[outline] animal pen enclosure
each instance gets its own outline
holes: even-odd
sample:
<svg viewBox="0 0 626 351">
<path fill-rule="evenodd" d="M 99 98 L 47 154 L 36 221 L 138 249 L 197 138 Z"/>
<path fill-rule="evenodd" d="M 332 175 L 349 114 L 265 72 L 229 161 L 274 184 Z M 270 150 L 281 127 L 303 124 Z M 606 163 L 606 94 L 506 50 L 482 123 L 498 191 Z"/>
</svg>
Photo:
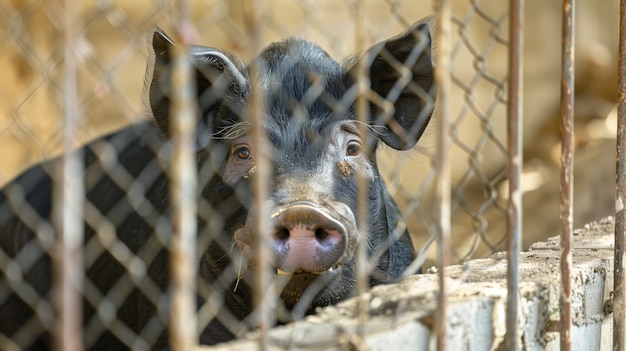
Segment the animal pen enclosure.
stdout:
<svg viewBox="0 0 626 351">
<path fill-rule="evenodd" d="M 407 30 L 412 24 L 429 15 L 437 86 L 429 91 L 409 90 L 425 101 L 437 96 L 432 120 L 414 149 L 402 152 L 382 144 L 376 151 L 378 167 L 402 217 L 391 231 L 397 236 L 407 228 L 417 254 L 402 278 L 421 268 L 434 278 L 450 263 L 469 267 L 472 259 L 492 257 L 491 267 L 508 262 L 509 291 L 519 291 L 519 257 L 516 252 L 561 231 L 565 238 L 573 236 L 571 229 L 614 213 L 624 194 L 615 190 L 615 141 L 620 111 L 617 107 L 618 47 L 623 4 L 614 1 L 536 2 L 486 0 L 414 1 L 179 1 L 77 1 L 9 0 L 0 2 L 0 61 L 5 69 L 0 87 L 0 183 L 7 184 L 32 164 L 65 154 L 65 168 L 47 169 L 55 184 L 54 221 L 48 222 L 25 198 L 29 190 L 8 186 L 3 191 L 0 214 L 14 212 L 32 233 L 30 240 L 11 242 L 19 249 L 3 247 L 0 253 L 0 305 L 23 304 L 31 310 L 27 318 L 16 318 L 8 333 L 0 335 L 0 350 L 19 350 L 55 339 L 57 349 L 90 349 L 102 346 L 103 335 L 113 336 L 117 346 L 140 350 L 163 346 L 162 335 L 169 325 L 170 346 L 183 350 L 198 344 L 198 333 L 217 319 L 226 331 L 237 336 L 257 330 L 259 348 L 288 347 L 272 344 L 268 329 L 275 320 L 286 322 L 304 317 L 309 301 L 287 311 L 276 302 L 282 277 L 260 268 L 255 285 L 274 288 L 260 291 L 253 286 L 255 311 L 243 321 L 222 308 L 227 292 L 194 282 L 201 248 L 218 239 L 203 231 L 196 235 L 196 212 L 201 228 L 220 228 L 227 219 L 213 216 L 211 205 L 172 197 L 173 208 L 161 214 L 144 185 L 165 173 L 172 179 L 172 195 L 190 193 L 189 184 L 208 182 L 207 174 L 197 173 L 184 142 L 174 148 L 136 133 L 142 144 L 154 145 L 158 161 L 140 165 L 120 165 L 118 150 L 138 140 L 121 138 L 100 139 L 90 146 L 87 159 L 101 166 L 82 168 L 83 159 L 64 151 L 150 118 L 146 63 L 155 57 L 148 38 L 157 26 L 168 32 L 180 48 L 197 43 L 229 52 L 249 63 L 269 44 L 287 37 L 303 36 L 322 47 L 332 57 L 352 65 L 372 46 Z M 165 248 L 183 270 L 170 288 L 164 292 L 153 278 L 151 264 Z M 155 228 L 152 237 L 140 248 L 117 239 L 130 211 Z M 369 68 L 355 65 L 357 94 L 353 97 L 357 120 L 367 111 L 357 105 L 371 103 L 388 113 L 389 107 L 365 82 Z M 139 326 L 128 326 L 118 315 L 133 294 L 142 294 L 157 313 Z M 116 187 L 104 193 L 124 192 L 127 200 L 102 212 L 86 194 L 104 177 L 112 178 Z M 272 153 L 258 155 L 253 193 L 260 199 L 270 198 Z M 352 295 L 366 296 L 374 265 L 368 262 L 365 244 L 360 245 Z M 438 286 L 438 311 L 429 328 L 440 350 L 445 348 L 446 286 Z M 506 349 L 519 348 L 518 299 L 514 293 L 507 304 Z M 623 349 L 623 303 L 622 289 L 614 289 L 614 344 Z M 87 275 L 104 255 L 113 261 L 111 286 L 101 286 Z M 50 288 L 38 285 L 33 267 L 49 255 L 55 268 Z M 569 336 L 569 282 L 565 278 L 558 330 Z M 242 264 L 233 259 L 218 280 L 239 286 Z M 253 99 L 249 111 L 252 126 L 263 118 L 268 107 Z M 571 274 L 571 241 L 563 240 L 563 278 Z M 183 68 L 172 94 L 179 91 L 181 102 L 190 97 Z M 368 319 L 374 300 L 356 306 L 357 326 Z M 623 244 L 616 240 L 616 287 L 620 286 Z M 180 103 L 175 116 L 195 118 L 193 103 Z M 354 348 L 366 347 L 357 329 L 348 342 Z M 623 238 L 623 213 L 616 214 L 616 239 Z M 398 80 L 405 79 L 410 71 L 395 61 Z M 570 167 L 574 159 L 577 167 L 558 174 L 562 161 Z M 182 122 L 182 133 L 193 138 L 199 127 L 188 130 Z M 269 224 L 260 221 L 260 233 L 270 233 Z M 569 337 L 563 337 L 561 350 L 570 349 Z M 212 165 L 202 172 L 218 172 L 220 165 Z M 561 122 L 565 131 L 575 129 L 575 137 L 560 131 Z M 261 239 L 257 251 L 267 251 Z M 420 46 L 417 55 L 430 51 Z M 507 242 L 507 233 L 518 240 Z M 391 322 L 381 328 L 393 329 Z M 365 191 L 356 194 L 365 200 Z"/>
</svg>

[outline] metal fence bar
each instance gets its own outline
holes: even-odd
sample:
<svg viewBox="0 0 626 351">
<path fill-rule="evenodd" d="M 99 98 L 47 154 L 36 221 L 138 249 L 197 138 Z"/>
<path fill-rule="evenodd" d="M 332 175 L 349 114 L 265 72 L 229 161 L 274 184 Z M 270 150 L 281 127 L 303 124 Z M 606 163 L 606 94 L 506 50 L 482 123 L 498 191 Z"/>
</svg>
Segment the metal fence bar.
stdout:
<svg viewBox="0 0 626 351">
<path fill-rule="evenodd" d="M 84 278 L 82 249 L 83 241 L 83 210 L 84 194 L 82 153 L 75 151 L 78 147 L 77 131 L 82 117 L 79 94 L 79 55 L 81 6 L 79 1 L 65 0 L 64 5 L 65 50 L 64 55 L 64 89 L 63 93 L 64 103 L 64 151 L 60 174 L 62 180 L 61 185 L 55 196 L 55 219 L 58 236 L 52 260 L 54 277 L 52 294 L 58 316 L 58 320 L 53 331 L 54 345 L 55 350 L 79 351 L 83 349 L 82 316 L 82 286 Z"/>
<path fill-rule="evenodd" d="M 563 0 L 562 5 L 562 60 L 561 67 L 562 71 L 561 84 L 561 201 L 560 215 L 561 231 L 560 239 L 561 257 L 560 261 L 561 275 L 560 318 L 561 324 L 560 343 L 562 351 L 569 351 L 571 347 L 571 326 L 572 322 L 571 309 L 571 281 L 572 259 L 573 223 L 573 166 L 574 102 L 574 40 L 575 0 Z"/>
<path fill-rule="evenodd" d="M 436 161 L 438 169 L 438 175 L 436 183 L 436 195 L 438 210 L 438 234 L 439 283 L 438 308 L 436 319 L 437 350 L 442 351 L 446 349 L 446 315 L 447 309 L 445 275 L 445 267 L 450 266 L 450 224 L 451 220 L 450 183 L 450 167 L 449 134 L 451 119 L 451 65 L 450 61 L 451 51 L 451 5 L 449 0 L 440 0 L 438 11 L 438 23 L 439 33 L 437 45 L 438 51 L 436 58 L 435 78 L 438 86 L 439 114 L 439 124 L 438 153 Z"/>
<path fill-rule="evenodd" d="M 270 269 L 272 260 L 270 245 L 271 228 L 268 220 L 271 215 L 267 204 L 269 197 L 270 181 L 272 174 L 271 148 L 265 130 L 265 94 L 260 84 L 251 84 L 250 119 L 253 125 L 252 130 L 252 145 L 257 150 L 255 154 L 254 169 L 255 175 L 252 186 L 257 206 L 256 220 L 254 224 L 259 234 L 255 239 L 257 253 L 255 265 L 258 271 L 255 276 L 254 289 L 255 307 L 261 335 L 259 339 L 259 350 L 264 351 L 270 349 L 269 331 L 274 322 L 272 315 L 272 311 L 275 306 L 275 298 L 272 276 Z M 264 30 L 264 6 L 262 1 L 257 0 L 249 2 L 243 6 L 247 33 L 248 37 L 251 38 L 249 49 L 250 55 L 257 55 L 261 50 L 261 46 Z M 259 59 L 252 65 L 250 76 L 252 82 L 258 82 L 256 75 L 258 71 L 262 71 L 263 60 Z"/>
<path fill-rule="evenodd" d="M 174 148 L 171 177 L 172 181 L 171 188 L 173 223 L 172 249 L 170 259 L 172 296 L 170 322 L 170 345 L 173 350 L 181 351 L 190 349 L 197 344 L 196 302 L 195 298 L 197 270 L 196 264 L 197 228 L 196 214 L 197 210 L 196 200 L 197 176 L 193 139 L 196 122 L 195 86 L 192 77 L 192 66 L 187 51 L 187 47 L 191 40 L 193 31 L 188 20 L 188 3 L 184 0 L 179 0 L 177 4 L 178 10 L 176 28 L 177 44 L 174 50 L 174 65 L 172 75 L 172 133 L 171 138 Z"/>
<path fill-rule="evenodd" d="M 619 52 L 618 75 L 618 108 L 616 150 L 616 189 L 615 193 L 616 207 L 615 219 L 614 270 L 613 315 L 613 350 L 624 350 L 626 333 L 625 332 L 626 297 L 624 293 L 624 257 L 626 226 L 626 213 L 625 209 L 626 193 L 626 74 L 626 0 L 620 0 L 620 7 Z"/>
<path fill-rule="evenodd" d="M 507 275 L 507 327 L 506 350 L 515 350 L 519 349 L 518 313 L 518 303 L 520 247 L 522 228 L 522 207 L 521 184 L 523 128 L 522 123 L 522 109 L 523 103 L 522 91 L 523 63 L 522 59 L 523 51 L 523 0 L 511 0 L 509 4 L 510 8 L 509 33 L 510 37 L 509 62 L 508 120 L 507 131 L 508 135 L 509 167 L 509 187 L 507 245 L 508 258 Z"/>
<path fill-rule="evenodd" d="M 357 249 L 357 292 L 359 297 L 358 326 L 358 340 L 364 340 L 365 336 L 365 328 L 363 327 L 368 318 L 369 304 L 367 296 L 365 294 L 369 288 L 368 283 L 369 278 L 368 259 L 368 245 L 366 240 L 361 240 Z M 371 145 L 367 138 L 368 134 L 365 128 L 368 120 L 368 99 L 370 86 L 368 76 L 369 68 L 367 65 L 367 60 L 360 60 L 357 65 L 356 76 L 356 81 L 358 94 L 356 102 L 356 112 L 358 121 L 363 122 L 358 125 L 360 134 L 363 136 L 363 145 Z M 359 174 L 358 179 L 358 203 L 357 208 L 358 228 L 368 228 L 367 215 L 368 183 L 364 174 Z M 358 0 L 354 2 L 355 36 L 357 52 L 365 52 L 366 48 L 366 41 L 365 24 L 363 12 L 363 0 Z M 365 148 L 366 158 L 371 152 L 370 148 Z"/>
</svg>

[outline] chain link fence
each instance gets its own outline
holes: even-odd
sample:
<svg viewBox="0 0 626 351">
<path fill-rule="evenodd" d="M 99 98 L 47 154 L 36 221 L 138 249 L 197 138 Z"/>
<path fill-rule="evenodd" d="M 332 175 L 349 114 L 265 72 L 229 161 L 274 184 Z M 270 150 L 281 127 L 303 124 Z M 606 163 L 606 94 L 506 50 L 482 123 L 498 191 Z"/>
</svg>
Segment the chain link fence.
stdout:
<svg viewBox="0 0 626 351">
<path fill-rule="evenodd" d="M 210 113 L 242 115 L 250 111 L 237 100 L 249 86 L 232 87 L 239 79 L 254 81 L 254 73 L 243 68 L 240 62 L 252 62 L 263 47 L 287 37 L 302 36 L 322 47 L 331 56 L 348 67 L 374 45 L 403 32 L 433 12 L 430 2 L 402 1 L 274 1 L 263 3 L 261 12 L 246 1 L 189 1 L 190 29 L 176 33 L 178 7 L 167 1 L 118 2 L 104 0 L 81 3 L 77 14 L 75 44 L 79 88 L 77 98 L 81 117 L 72 135 L 74 145 L 90 142 L 84 150 L 84 204 L 79 212 L 85 221 L 79 264 L 85 282 L 74 282 L 84 302 L 79 305 L 84 349 L 165 349 L 171 308 L 169 282 L 172 227 L 178 225 L 171 217 L 169 179 L 174 176 L 167 118 L 152 115 L 169 107 L 170 91 L 162 92 L 168 103 L 151 98 L 150 83 L 174 73 L 158 66 L 169 38 L 151 34 L 160 27 L 174 39 L 211 47 L 198 49 L 195 64 L 212 66 L 196 74 L 210 78 L 196 81 L 198 90 L 216 86 L 222 73 L 230 80 L 216 91 L 237 96 Z M 0 197 L 0 350 L 45 349 L 59 334 L 51 287 L 60 274 L 49 267 L 59 256 L 57 241 L 62 204 L 56 201 L 63 177 L 58 164 L 65 144 L 64 97 L 67 93 L 65 58 L 67 41 L 64 4 L 57 1 L 1 0 L 0 9 L 0 63 L 4 70 L 0 91 L 0 183 L 5 184 Z M 506 110 L 507 106 L 508 3 L 497 0 L 453 0 L 451 69 L 452 97 L 449 143 L 451 166 L 451 249 L 455 263 L 505 250 L 507 186 Z M 199 310 L 195 317 L 201 344 L 222 341 L 258 327 L 260 314 L 244 307 L 256 304 L 254 276 L 264 270 L 253 265 L 257 242 L 237 230 L 264 222 L 247 213 L 260 190 L 248 187 L 243 193 L 230 183 L 216 182 L 215 177 L 228 178 L 228 172 L 239 172 L 244 180 L 263 174 L 263 169 L 246 168 L 250 140 L 226 147 L 205 147 L 210 139 L 231 142 L 253 132 L 252 121 L 229 122 L 216 128 L 202 119 L 194 133 L 198 167 L 196 261 L 197 284 L 194 294 Z M 437 120 L 434 116 L 414 149 L 400 152 L 382 143 L 374 155 L 389 194 L 398 205 L 384 208 L 400 216 L 384 230 L 397 240 L 407 227 L 416 255 L 397 272 L 379 270 L 394 260 L 386 251 L 397 246 L 395 239 L 383 245 L 371 242 L 366 276 L 357 270 L 339 285 L 319 272 L 360 266 L 355 243 L 334 234 L 338 228 L 315 234 L 319 244 L 334 246 L 337 240 L 356 256 L 336 266 L 333 262 L 309 269 L 312 273 L 272 277 L 270 290 L 285 303 L 270 300 L 276 322 L 287 322 L 313 312 L 317 306 L 335 303 L 370 284 L 390 282 L 399 277 L 436 265 L 434 243 L 438 232 L 434 190 L 437 173 Z M 300 119 L 305 99 L 323 100 L 326 107 L 347 115 L 359 99 L 345 103 L 341 96 L 323 97 L 324 82 L 308 75 L 311 87 L 288 114 Z M 337 161 L 338 172 L 302 165 L 298 159 L 288 165 L 319 173 L 316 183 L 323 184 L 330 178 L 348 179 L 352 169 Z M 419 107 L 427 110 L 436 90 L 424 86 L 400 93 L 420 98 Z M 210 110 L 218 92 L 199 97 L 201 111 Z M 387 112 L 385 102 L 369 96 L 373 114 Z M 300 210 L 282 208 L 269 217 L 274 227 L 283 210 L 296 217 Z M 531 119 L 531 130 L 542 130 L 544 114 Z M 326 210 L 313 213 L 324 223 L 336 221 Z M 277 147 L 268 159 L 292 156 Z M 269 139 L 276 146 L 285 132 L 270 133 Z M 300 185 L 305 193 L 320 192 L 309 183 Z M 286 240 L 284 230 L 273 233 L 274 240 Z M 429 23 L 433 39 L 438 35 L 434 20 Z M 50 159 L 39 168 L 29 169 L 34 163 Z M 301 137 L 320 147 L 309 134 Z M 419 55 L 429 54 L 429 48 L 419 48 Z M 307 269 L 285 265 L 286 271 Z M 355 191 L 352 199 L 369 195 Z M 287 72 L 301 68 L 292 62 Z M 266 116 L 278 113 L 269 106 Z M 557 232 L 541 232 L 536 235 L 553 235 Z M 389 66 L 405 64 L 404 58 Z"/>
</svg>

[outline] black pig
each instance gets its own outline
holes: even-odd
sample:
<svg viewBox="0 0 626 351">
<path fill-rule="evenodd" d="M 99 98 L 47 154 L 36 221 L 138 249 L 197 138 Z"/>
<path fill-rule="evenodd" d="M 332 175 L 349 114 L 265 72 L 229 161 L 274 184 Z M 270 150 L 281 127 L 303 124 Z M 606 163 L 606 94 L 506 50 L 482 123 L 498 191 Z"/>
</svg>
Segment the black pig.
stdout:
<svg viewBox="0 0 626 351">
<path fill-rule="evenodd" d="M 377 267 L 370 274 L 370 284 L 393 281 L 401 275 L 415 257 L 411 240 L 406 230 L 395 230 L 402 219 L 378 171 L 375 154 L 378 139 L 396 150 L 412 149 L 428 124 L 434 104 L 430 32 L 424 20 L 400 36 L 374 46 L 358 60 L 366 60 L 372 93 L 369 99 L 367 135 L 362 135 L 355 115 L 357 91 L 354 69 L 359 61 L 354 58 L 342 66 L 319 47 L 303 39 L 290 39 L 270 45 L 248 66 L 229 53 L 198 45 L 188 49 L 196 70 L 199 113 L 195 139 L 199 182 L 198 211 L 198 298 L 201 328 L 200 343 L 211 344 L 225 341 L 246 328 L 252 307 L 256 231 L 253 224 L 258 205 L 251 193 L 251 180 L 255 175 L 255 149 L 250 137 L 251 123 L 246 116 L 253 83 L 262 89 L 266 108 L 265 130 L 272 148 L 272 175 L 269 202 L 273 232 L 270 242 L 274 266 L 285 284 L 280 294 L 282 315 L 300 316 L 353 295 L 356 281 L 356 248 L 364 240 Z M 84 339 L 86 349 L 167 349 L 169 211 L 168 176 L 170 121 L 170 52 L 174 42 L 158 30 L 152 38 L 155 61 L 149 64 L 147 86 L 153 120 L 133 125 L 84 146 L 86 198 L 85 229 Z M 49 223 L 52 210 L 53 172 L 57 159 L 32 167 L 2 189 L 0 196 L 0 259 L 2 270 L 0 278 L 0 340 L 10 339 L 19 349 L 49 349 L 54 314 L 40 304 L 49 298 L 51 279 L 49 251 L 55 233 Z M 367 226 L 360 229 L 357 211 L 358 178 L 362 176 L 367 180 Z"/>
</svg>

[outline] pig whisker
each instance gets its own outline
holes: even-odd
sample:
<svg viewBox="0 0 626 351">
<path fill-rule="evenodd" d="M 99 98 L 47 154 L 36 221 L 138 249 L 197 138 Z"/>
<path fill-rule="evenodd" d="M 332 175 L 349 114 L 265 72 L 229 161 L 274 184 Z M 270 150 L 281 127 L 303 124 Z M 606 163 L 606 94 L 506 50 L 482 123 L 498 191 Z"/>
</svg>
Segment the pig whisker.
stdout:
<svg viewBox="0 0 626 351">
<path fill-rule="evenodd" d="M 220 255 L 219 260 L 226 259 L 232 257 L 234 257 L 234 250 L 236 245 L 235 243 L 231 243 L 231 245 L 230 249 L 221 256 Z"/>
<path fill-rule="evenodd" d="M 233 291 L 236 292 L 238 287 L 241 280 L 242 275 L 241 274 L 243 262 L 243 255 L 239 255 L 239 260 L 237 276 L 236 284 L 235 285 Z"/>
<path fill-rule="evenodd" d="M 232 292 L 236 292 L 238 288 L 242 276 L 243 256 L 240 252 L 238 256 L 239 257 L 239 261 L 237 273 L 237 279 L 235 285 Z M 231 245 L 229 252 L 229 256 L 232 257 L 236 257 L 234 254 L 236 246 L 237 245 L 233 242 Z"/>
</svg>

